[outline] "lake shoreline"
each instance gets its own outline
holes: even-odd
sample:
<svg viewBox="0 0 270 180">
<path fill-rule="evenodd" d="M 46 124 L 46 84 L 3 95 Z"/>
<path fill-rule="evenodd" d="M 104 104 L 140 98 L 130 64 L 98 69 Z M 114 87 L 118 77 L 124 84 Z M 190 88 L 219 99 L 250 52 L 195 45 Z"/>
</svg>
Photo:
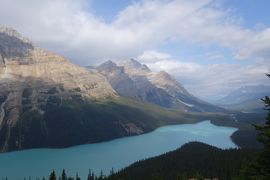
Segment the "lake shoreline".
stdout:
<svg viewBox="0 0 270 180">
<path fill-rule="evenodd" d="M 34 177 L 41 177 L 49 174 L 54 168 L 59 174 L 62 169 L 66 169 L 71 174 L 79 173 L 83 179 L 90 168 L 95 174 L 99 174 L 100 170 L 103 170 L 104 174 L 108 174 L 113 167 L 115 171 L 117 171 L 139 160 L 157 156 L 176 149 L 180 147 L 184 144 L 193 141 L 199 141 L 205 143 L 224 149 L 237 147 L 231 140 L 230 135 L 237 130 L 236 128 L 220 127 L 214 125 L 210 123 L 210 120 L 206 120 L 193 124 L 171 125 L 161 127 L 152 132 L 136 136 L 131 136 L 100 143 L 75 146 L 70 148 L 58 149 L 34 149 L 0 154 L 0 161 L 1 159 L 0 169 L 6 174 L 0 173 L 13 179 L 17 179 L 21 177 L 28 177 L 30 173 Z"/>
<path fill-rule="evenodd" d="M 225 125 L 218 123 L 217 124 L 215 120 L 195 120 L 194 122 L 184 123 L 173 123 L 160 126 L 159 126 L 152 130 L 144 132 L 145 133 L 139 134 L 135 134 L 126 136 L 118 137 L 103 141 L 101 141 L 90 143 L 79 144 L 70 146 L 48 147 L 32 148 L 28 149 L 24 149 L 12 151 L 4 152 L 0 152 L 0 156 L 2 154 L 7 154 L 11 153 L 22 152 L 32 150 L 62 150 L 68 148 L 74 148 L 82 146 L 92 145 L 101 143 L 105 143 L 118 140 L 123 138 L 134 137 L 144 135 L 146 135 L 155 131 L 161 128 L 169 126 L 186 125 L 188 125 L 200 123 L 206 121 L 210 121 L 211 124 L 222 127 L 230 127 L 237 128 L 237 129 L 234 133 L 238 131 L 239 131 L 238 126 L 234 125 Z M 239 145 L 233 141 L 233 138 L 232 140 L 238 147 Z"/>
</svg>

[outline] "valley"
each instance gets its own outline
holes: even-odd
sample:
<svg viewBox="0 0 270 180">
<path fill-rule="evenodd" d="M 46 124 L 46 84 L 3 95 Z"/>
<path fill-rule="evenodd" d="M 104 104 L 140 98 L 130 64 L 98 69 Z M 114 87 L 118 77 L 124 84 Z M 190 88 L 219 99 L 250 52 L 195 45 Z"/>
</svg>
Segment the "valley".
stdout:
<svg viewBox="0 0 270 180">
<path fill-rule="evenodd" d="M 237 109 L 222 107 L 206 102 L 189 93 L 181 83 L 168 73 L 164 71 L 154 72 L 147 66 L 134 59 L 119 62 L 107 61 L 99 65 L 83 67 L 74 64 L 64 57 L 35 46 L 31 41 L 21 35 L 15 29 L 0 27 L 0 144 L 1 176 L 17 179 L 29 176 L 41 177 L 47 175 L 54 167 L 59 172 L 64 168 L 73 173 L 80 172 L 83 178 L 87 176 L 86 172 L 89 167 L 97 174 L 101 169 L 108 175 L 112 167 L 121 174 L 121 169 L 139 160 L 156 156 L 172 151 L 191 141 L 200 141 L 221 148 L 259 149 L 264 147 L 256 140 L 257 132 L 252 124 L 263 124 L 265 113 L 261 111 L 253 111 L 247 112 Z M 22 163 L 27 161 L 32 165 L 23 168 Z M 119 161 L 120 156 L 124 156 L 123 161 Z M 233 93 L 231 99 L 238 95 Z M 44 162 L 39 166 L 35 166 L 40 162 Z M 17 175 L 12 175 L 15 170 Z"/>
<path fill-rule="evenodd" d="M 207 119 L 226 119 L 232 121 L 226 110 L 202 101 L 187 92 L 184 87 L 166 72 L 154 73 L 146 66 L 135 60 L 126 61 L 122 66 L 109 61 L 95 68 L 86 69 L 73 64 L 63 57 L 34 46 L 30 41 L 13 29 L 4 27 L 0 29 L 1 57 L 3 62 L 0 67 L 0 102 L 1 106 L 0 143 L 1 152 L 46 147 L 66 147 L 80 144 L 100 142 L 120 137 L 140 134 L 149 132 L 161 126 L 172 124 L 192 123 Z"/>
</svg>

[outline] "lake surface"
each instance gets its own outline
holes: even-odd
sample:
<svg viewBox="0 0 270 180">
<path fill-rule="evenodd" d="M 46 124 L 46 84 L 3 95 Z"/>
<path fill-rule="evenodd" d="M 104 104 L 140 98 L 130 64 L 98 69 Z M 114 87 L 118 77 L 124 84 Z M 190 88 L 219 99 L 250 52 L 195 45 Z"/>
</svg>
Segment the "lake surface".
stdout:
<svg viewBox="0 0 270 180">
<path fill-rule="evenodd" d="M 138 160 L 159 155 L 178 148 L 184 144 L 191 141 L 198 141 L 222 148 L 233 148 L 237 147 L 230 139 L 231 134 L 238 129 L 235 128 L 216 126 L 210 123 L 210 121 L 205 121 L 194 124 L 174 125 L 161 127 L 150 133 L 137 136 L 122 138 L 102 143 L 90 144 L 61 149 L 37 149 L 0 154 L 0 179 L 7 176 L 11 180 L 22 179 L 31 175 L 32 179 L 45 176 L 47 179 L 52 169 L 55 169 L 58 176 L 64 167 L 68 175 L 76 176 L 75 175 L 77 171 L 82 179 L 86 179 L 89 169 L 90 169 L 99 174 L 101 168 L 106 175 L 112 168 L 116 171 L 129 165 Z"/>
</svg>

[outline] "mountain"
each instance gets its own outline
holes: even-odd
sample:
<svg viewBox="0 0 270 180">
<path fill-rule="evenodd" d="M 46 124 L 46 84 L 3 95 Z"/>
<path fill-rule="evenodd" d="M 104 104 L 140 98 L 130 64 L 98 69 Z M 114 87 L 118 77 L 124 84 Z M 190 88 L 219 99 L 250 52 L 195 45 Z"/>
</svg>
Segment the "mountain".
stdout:
<svg viewBox="0 0 270 180">
<path fill-rule="evenodd" d="M 215 104 L 217 104 L 228 109 L 235 110 L 251 112 L 254 112 L 263 111 L 264 107 L 264 105 L 261 99 L 270 94 L 270 86 L 262 85 L 258 85 L 254 86 L 247 86 L 241 87 L 229 93 L 228 95 L 221 99 L 215 102 Z"/>
<path fill-rule="evenodd" d="M 124 180 L 134 180 L 141 179 L 139 180 L 158 179 L 162 180 L 173 179 L 181 179 L 185 180 L 190 179 L 224 179 L 228 180 L 235 179 L 240 179 L 242 167 L 248 163 L 255 161 L 258 150 L 238 149 L 231 149 L 223 150 L 203 143 L 197 142 L 191 142 L 184 145 L 178 149 L 159 156 L 139 161 L 131 165 L 116 173 L 111 175 L 104 179 L 109 180 L 121 179 Z"/>
<path fill-rule="evenodd" d="M 226 119 L 227 115 L 216 113 L 194 113 L 173 109 L 168 109 L 152 104 L 123 96 L 117 93 L 111 85 L 113 80 L 117 83 L 117 79 L 113 78 L 108 82 L 106 77 L 96 69 L 91 70 L 77 66 L 71 63 L 65 58 L 37 47 L 27 39 L 11 28 L 6 28 L 0 27 L 0 152 L 45 147 L 64 147 L 87 143 L 91 143 L 109 140 L 120 137 L 145 133 L 151 131 L 160 126 L 170 124 L 191 123 L 206 119 Z M 177 104 L 169 93 L 161 88 L 157 88 L 157 81 L 154 86 L 151 81 L 140 80 L 147 78 L 144 76 L 138 76 L 139 73 L 148 74 L 147 79 L 152 73 L 153 77 L 170 78 L 164 84 L 160 83 L 160 87 L 170 86 L 167 82 L 176 82 L 165 73 L 155 75 L 146 67 L 132 60 L 123 70 L 123 67 L 111 65 L 108 63 L 103 65 L 104 68 L 111 69 L 111 73 L 124 74 L 123 76 L 118 76 L 122 82 L 127 82 L 124 85 L 118 84 L 117 92 L 122 88 L 124 93 L 131 88 L 128 86 L 134 82 L 135 92 L 129 92 L 135 96 L 138 90 L 140 98 L 150 98 L 149 94 L 152 89 L 156 94 L 152 97 L 153 101 L 161 102 L 165 103 L 167 99 L 171 101 L 172 105 Z M 169 98 L 162 98 L 163 94 Z M 124 73 L 127 69 L 130 74 Z M 181 88 L 179 83 L 176 89 Z M 145 87 L 145 89 L 137 89 L 140 87 Z M 183 103 L 179 103 L 181 105 L 186 107 Z M 130 75 L 132 71 L 135 75 Z M 146 93 L 142 92 L 147 89 Z"/>
<path fill-rule="evenodd" d="M 1 28 L 0 30 L 0 108 L 0 151 L 6 151 L 12 149 L 21 149 L 28 141 L 33 131 L 40 131 L 40 135 L 48 133 L 48 129 L 41 129 L 48 125 L 40 121 L 34 121 L 33 119 L 46 116 L 49 107 L 53 105 L 59 104 L 76 99 L 86 100 L 92 100 L 101 98 L 114 97 L 118 95 L 103 76 L 98 73 L 89 71 L 85 69 L 72 64 L 64 58 L 55 54 L 34 46 L 30 41 L 23 37 L 17 32 L 10 28 Z"/>
<path fill-rule="evenodd" d="M 217 112 L 224 111 L 223 109 L 205 102 L 199 99 L 192 95 L 175 79 L 166 72 L 165 71 L 157 72 L 153 72 L 145 65 L 140 63 L 134 59 L 130 59 L 130 60 L 117 64 L 111 61 L 108 61 L 95 68 L 99 72 L 105 76 L 106 76 L 112 87 L 121 95 L 137 99 L 143 101 L 148 102 L 167 108 L 181 109 L 186 111 L 209 112 Z M 93 66 L 88 69 L 92 70 Z"/>
</svg>

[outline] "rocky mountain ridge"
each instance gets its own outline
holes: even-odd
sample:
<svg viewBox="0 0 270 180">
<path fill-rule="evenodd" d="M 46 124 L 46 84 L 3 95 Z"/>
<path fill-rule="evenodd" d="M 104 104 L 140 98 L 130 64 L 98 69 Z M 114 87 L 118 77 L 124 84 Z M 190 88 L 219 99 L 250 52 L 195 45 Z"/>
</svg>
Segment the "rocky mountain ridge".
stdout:
<svg viewBox="0 0 270 180">
<path fill-rule="evenodd" d="M 118 63 L 118 64 L 111 61 L 108 61 L 100 65 L 95 68 L 89 66 L 89 69 L 95 69 L 106 77 L 115 91 L 121 95 L 152 103 L 163 107 L 170 108 L 180 109 L 188 111 L 197 111 L 201 112 L 210 111 L 210 112 L 217 111 L 222 111 L 222 108 L 219 108 L 203 101 L 190 94 L 180 83 L 166 72 L 165 71 L 157 72 L 153 72 L 145 65 L 131 58 L 130 60 L 123 62 Z"/>
<path fill-rule="evenodd" d="M 18 124 L 22 115 L 28 111 L 35 111 L 42 115 L 45 113 L 45 108 L 49 101 L 68 100 L 79 98 L 85 100 L 89 100 L 117 96 L 117 94 L 112 88 L 105 78 L 100 74 L 72 64 L 63 57 L 34 46 L 30 41 L 23 37 L 16 31 L 10 28 L 0 28 L 0 112 L 0 129 L 1 139 L 5 139 L 0 144 L 0 150 L 4 151 L 8 149 L 8 143 L 10 136 L 10 130 Z M 20 147 L 20 141 L 16 142 Z"/>
</svg>

